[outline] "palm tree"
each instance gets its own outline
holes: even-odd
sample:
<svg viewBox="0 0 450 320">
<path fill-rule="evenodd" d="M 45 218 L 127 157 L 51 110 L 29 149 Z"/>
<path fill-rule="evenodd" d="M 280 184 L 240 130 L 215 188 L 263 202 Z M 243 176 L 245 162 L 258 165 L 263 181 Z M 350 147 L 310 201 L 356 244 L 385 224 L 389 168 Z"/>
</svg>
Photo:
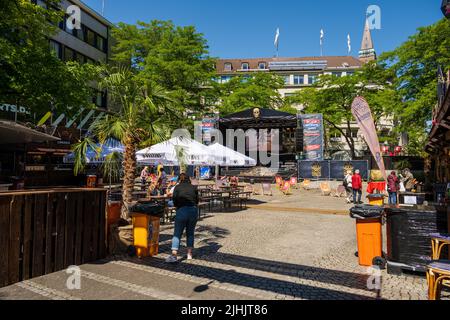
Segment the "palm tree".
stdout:
<svg viewBox="0 0 450 320">
<path fill-rule="evenodd" d="M 127 69 L 120 68 L 108 71 L 99 85 L 101 90 L 107 90 L 114 105 L 118 108 L 117 112 L 108 114 L 96 123 L 93 130 L 93 134 L 102 144 L 111 138 L 118 140 L 124 145 L 123 166 L 124 177 L 122 193 L 125 206 L 121 216 L 127 220 L 129 206 L 132 201 L 132 194 L 135 182 L 137 165 L 136 154 L 137 149 L 144 141 L 148 146 L 167 138 L 170 131 L 170 117 L 175 113 L 174 102 L 169 93 L 161 87 L 140 78 Z M 73 151 L 85 152 L 86 147 L 81 148 L 76 146 Z M 76 159 L 84 159 L 84 156 L 76 156 Z"/>
</svg>

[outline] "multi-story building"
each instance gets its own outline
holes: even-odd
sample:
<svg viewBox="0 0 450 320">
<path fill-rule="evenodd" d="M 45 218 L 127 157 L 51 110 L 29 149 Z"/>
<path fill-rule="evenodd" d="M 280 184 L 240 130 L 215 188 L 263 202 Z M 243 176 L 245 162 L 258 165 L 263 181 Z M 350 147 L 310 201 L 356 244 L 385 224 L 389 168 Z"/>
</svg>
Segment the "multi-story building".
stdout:
<svg viewBox="0 0 450 320">
<path fill-rule="evenodd" d="M 77 61 L 80 63 L 108 63 L 111 52 L 111 29 L 114 25 L 80 0 L 61 0 L 60 7 L 66 13 L 68 7 L 74 5 L 80 8 L 80 29 L 74 28 L 68 28 L 67 24 L 68 14 L 66 14 L 64 20 L 59 23 L 59 27 L 60 31 L 49 39 L 50 47 L 61 60 L 68 61 Z M 98 109 L 88 110 L 80 109 L 74 118 L 69 119 L 62 115 L 58 115 L 49 120 L 52 126 L 57 126 L 63 123 L 68 127 L 77 124 L 77 129 L 84 130 L 88 129 L 94 120 L 104 115 L 104 113 L 110 109 L 106 92 L 98 92 L 92 97 L 92 101 Z M 45 1 L 41 0 L 33 0 L 36 4 L 45 5 Z"/>
<path fill-rule="evenodd" d="M 293 95 L 300 90 L 312 86 L 321 75 L 349 76 L 362 67 L 364 64 L 377 58 L 372 39 L 369 23 L 366 20 L 361 48 L 358 58 L 351 56 L 294 57 L 288 58 L 280 58 L 276 57 L 268 58 L 234 59 L 222 59 L 218 60 L 216 68 L 217 72 L 217 81 L 220 83 L 225 83 L 237 76 L 248 76 L 257 72 L 269 72 L 278 75 L 285 79 L 285 86 L 278 91 L 282 97 L 286 98 Z M 328 149 L 332 155 L 336 151 L 349 150 L 345 137 L 338 132 L 329 132 L 328 137 Z M 343 130 L 348 135 L 354 137 L 356 144 L 357 153 L 360 157 L 366 152 L 367 146 L 363 139 L 356 122 L 352 123 L 350 131 L 343 125 Z M 385 119 L 379 123 L 380 130 L 385 134 L 388 134 L 392 128 L 392 121 Z M 300 105 L 296 108 L 301 112 L 304 107 Z"/>
</svg>

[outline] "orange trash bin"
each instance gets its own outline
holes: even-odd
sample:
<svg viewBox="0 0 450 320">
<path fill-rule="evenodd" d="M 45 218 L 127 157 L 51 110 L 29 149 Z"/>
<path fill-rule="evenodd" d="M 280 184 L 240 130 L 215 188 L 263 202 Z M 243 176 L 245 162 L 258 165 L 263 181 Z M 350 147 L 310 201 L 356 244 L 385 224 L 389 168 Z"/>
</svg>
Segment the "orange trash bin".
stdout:
<svg viewBox="0 0 450 320">
<path fill-rule="evenodd" d="M 382 259 L 382 225 L 381 218 L 374 218 L 372 219 L 357 219 L 356 223 L 358 248 L 359 264 L 362 266 L 374 266 L 376 257 Z"/>
<path fill-rule="evenodd" d="M 133 222 L 133 230 L 134 246 L 136 249 L 136 253 L 139 258 L 148 257 L 148 256 L 152 257 L 158 255 L 159 251 L 160 217 L 151 216 L 146 214 L 135 213 L 131 213 L 132 218 Z"/>
</svg>

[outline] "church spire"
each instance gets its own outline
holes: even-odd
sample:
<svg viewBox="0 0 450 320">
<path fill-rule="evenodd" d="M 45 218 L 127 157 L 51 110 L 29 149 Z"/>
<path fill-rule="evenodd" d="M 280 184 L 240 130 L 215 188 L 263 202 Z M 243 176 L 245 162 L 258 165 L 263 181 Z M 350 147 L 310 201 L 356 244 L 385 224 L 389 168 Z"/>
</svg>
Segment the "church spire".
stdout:
<svg viewBox="0 0 450 320">
<path fill-rule="evenodd" d="M 377 59 L 376 53 L 374 47 L 370 29 L 369 21 L 366 18 L 366 20 L 361 48 L 359 52 L 359 58 L 362 62 L 366 63 Z"/>
</svg>

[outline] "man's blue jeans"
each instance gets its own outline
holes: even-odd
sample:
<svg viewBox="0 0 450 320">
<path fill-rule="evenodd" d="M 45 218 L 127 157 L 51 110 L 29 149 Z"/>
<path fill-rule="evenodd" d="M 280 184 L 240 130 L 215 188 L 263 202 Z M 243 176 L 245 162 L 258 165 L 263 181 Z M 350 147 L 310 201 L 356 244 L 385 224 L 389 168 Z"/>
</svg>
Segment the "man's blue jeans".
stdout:
<svg viewBox="0 0 450 320">
<path fill-rule="evenodd" d="M 357 190 L 353 189 L 353 200 L 354 204 L 358 204 L 361 203 L 362 197 L 362 190 Z M 357 203 L 357 199 L 358 197 L 358 201 Z"/>
<path fill-rule="evenodd" d="M 397 203 L 397 193 L 395 192 L 389 192 L 389 204 L 394 205 L 398 204 Z"/>
<path fill-rule="evenodd" d="M 181 238 L 185 229 L 186 229 L 187 243 L 188 248 L 194 248 L 194 233 L 198 218 L 198 207 L 183 207 L 178 209 L 176 214 L 175 221 L 175 225 L 174 236 L 172 242 L 172 250 L 177 251 L 179 250 Z"/>
</svg>

